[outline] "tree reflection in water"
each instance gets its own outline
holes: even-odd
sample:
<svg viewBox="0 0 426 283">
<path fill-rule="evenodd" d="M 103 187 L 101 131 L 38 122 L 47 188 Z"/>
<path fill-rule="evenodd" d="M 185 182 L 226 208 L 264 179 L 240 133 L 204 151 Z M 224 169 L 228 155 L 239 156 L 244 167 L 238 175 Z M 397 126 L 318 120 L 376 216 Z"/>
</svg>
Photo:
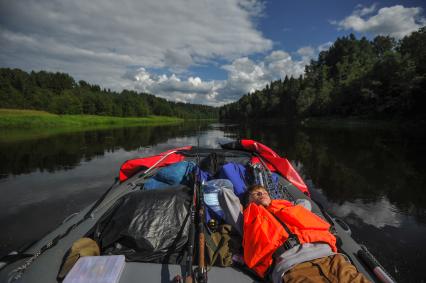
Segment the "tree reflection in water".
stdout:
<svg viewBox="0 0 426 283">
<path fill-rule="evenodd" d="M 424 130 L 419 132 L 398 129 L 368 128 L 364 127 L 350 128 L 299 128 L 289 125 L 263 123 L 259 125 L 252 124 L 245 127 L 224 127 L 224 131 L 238 137 L 247 137 L 261 141 L 289 159 L 299 170 L 307 182 L 313 197 L 335 216 L 343 218 L 351 227 L 353 237 L 360 242 L 366 244 L 388 270 L 400 281 L 419 282 L 425 278 L 422 267 L 426 264 L 426 197 L 424 190 L 426 186 L 426 168 L 424 164 L 426 137 Z"/>
<path fill-rule="evenodd" d="M 38 238 L 59 224 L 64 217 L 86 206 L 98 197 L 109 185 L 118 172 L 119 167 L 125 160 L 139 156 L 152 154 L 183 145 L 217 146 L 217 142 L 240 138 L 250 138 L 262 142 L 290 160 L 297 168 L 310 187 L 313 197 L 335 216 L 341 217 L 351 226 L 354 238 L 367 245 L 385 266 L 398 280 L 418 282 L 425 277 L 421 267 L 426 264 L 426 194 L 422 191 L 426 188 L 425 143 L 425 132 L 360 127 L 356 128 L 302 128 L 289 125 L 263 123 L 246 125 L 186 123 L 172 126 L 116 129 L 76 133 L 12 142 L 0 142 L 0 186 L 3 196 L 0 200 L 0 227 L 6 227 L 0 235 L 0 255 Z"/>
</svg>

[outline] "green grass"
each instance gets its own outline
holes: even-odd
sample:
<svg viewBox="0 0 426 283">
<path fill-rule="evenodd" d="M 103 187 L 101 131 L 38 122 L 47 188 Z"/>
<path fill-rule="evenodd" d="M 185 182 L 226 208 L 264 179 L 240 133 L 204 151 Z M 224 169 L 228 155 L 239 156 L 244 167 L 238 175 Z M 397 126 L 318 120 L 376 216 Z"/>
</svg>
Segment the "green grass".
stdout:
<svg viewBox="0 0 426 283">
<path fill-rule="evenodd" d="M 124 118 L 120 117 L 101 116 L 91 115 L 58 115 L 42 111 L 30 110 L 0 109 L 0 142 L 12 142 L 36 138 L 40 138 L 58 134 L 83 131 L 125 127 L 136 126 L 149 126 L 172 125 L 181 123 L 184 119 L 163 116 L 133 117 Z"/>
<path fill-rule="evenodd" d="M 182 122 L 183 119 L 172 117 L 159 116 L 137 117 L 128 117 L 124 118 L 120 117 L 101 116 L 91 115 L 57 115 L 42 111 L 28 110 L 0 109 L 0 128 L 5 129 L 20 129 L 43 128 L 62 128 L 74 129 L 78 128 L 82 129 L 103 127 L 126 126 L 135 126 L 173 124 Z"/>
</svg>

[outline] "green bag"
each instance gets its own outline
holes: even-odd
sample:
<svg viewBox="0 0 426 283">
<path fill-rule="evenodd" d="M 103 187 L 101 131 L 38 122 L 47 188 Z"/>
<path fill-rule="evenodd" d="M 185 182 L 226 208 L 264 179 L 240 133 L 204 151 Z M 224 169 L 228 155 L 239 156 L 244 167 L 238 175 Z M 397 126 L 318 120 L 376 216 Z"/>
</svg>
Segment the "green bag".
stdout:
<svg viewBox="0 0 426 283">
<path fill-rule="evenodd" d="M 209 266 L 217 266 L 226 267 L 232 265 L 232 255 L 240 252 L 242 245 L 242 240 L 240 235 L 233 229 L 231 225 L 223 224 L 218 227 L 217 231 L 211 234 L 210 235 L 206 234 L 206 248 L 207 252 L 206 263 Z"/>
</svg>

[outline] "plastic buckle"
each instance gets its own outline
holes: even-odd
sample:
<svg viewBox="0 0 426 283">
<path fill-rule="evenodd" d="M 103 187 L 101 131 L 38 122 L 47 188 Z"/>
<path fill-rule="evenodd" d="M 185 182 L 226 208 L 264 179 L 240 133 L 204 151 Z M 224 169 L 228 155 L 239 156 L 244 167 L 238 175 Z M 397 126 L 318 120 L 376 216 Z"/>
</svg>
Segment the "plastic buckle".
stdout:
<svg viewBox="0 0 426 283">
<path fill-rule="evenodd" d="M 284 246 L 285 250 L 288 250 L 300 244 L 297 238 L 294 234 L 290 234 L 292 235 L 289 235 L 288 239 L 284 242 Z"/>
</svg>

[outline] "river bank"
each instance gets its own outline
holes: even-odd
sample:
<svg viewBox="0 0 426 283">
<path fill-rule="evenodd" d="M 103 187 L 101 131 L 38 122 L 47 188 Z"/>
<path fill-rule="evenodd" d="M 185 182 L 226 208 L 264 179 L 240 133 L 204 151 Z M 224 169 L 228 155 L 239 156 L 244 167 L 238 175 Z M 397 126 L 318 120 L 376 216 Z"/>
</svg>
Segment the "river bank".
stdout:
<svg viewBox="0 0 426 283">
<path fill-rule="evenodd" d="M 158 116 L 138 117 L 115 117 L 107 116 L 85 115 L 58 115 L 42 111 L 32 110 L 4 109 L 0 109 L 0 129 L 33 128 L 83 128 L 100 127 L 104 126 L 108 127 L 113 126 L 146 125 L 159 125 L 177 123 L 183 122 L 183 119 L 175 117 Z"/>
<path fill-rule="evenodd" d="M 366 117 L 336 117 L 331 116 L 327 117 L 309 117 L 302 119 L 297 119 L 289 121 L 284 119 L 272 118 L 268 118 L 250 119 L 239 121 L 239 123 L 246 125 L 259 124 L 272 126 L 283 125 L 292 128 L 329 128 L 340 129 L 338 128 L 347 129 L 357 128 L 372 129 L 394 129 L 419 130 L 423 132 L 426 127 L 426 121 L 419 120 L 397 119 L 374 119 Z M 231 124 L 235 122 L 234 120 L 219 120 L 224 123 Z"/>
<path fill-rule="evenodd" d="M 360 117 L 349 117 L 345 118 L 337 117 L 309 117 L 298 122 L 303 127 L 313 127 L 346 128 L 374 128 L 391 129 L 396 127 L 401 128 L 419 129 L 423 129 L 426 125 L 426 121 L 401 119 L 390 119 L 386 120 L 382 119 L 372 119 Z"/>
<path fill-rule="evenodd" d="M 103 129 L 128 127 L 143 126 L 151 126 L 172 125 L 181 124 L 185 120 L 175 117 L 156 116 L 140 117 L 117 117 L 89 115 L 58 115 L 42 111 L 32 110 L 4 109 L 0 109 L 0 142 L 12 142 L 49 136 L 64 133 Z"/>
</svg>

